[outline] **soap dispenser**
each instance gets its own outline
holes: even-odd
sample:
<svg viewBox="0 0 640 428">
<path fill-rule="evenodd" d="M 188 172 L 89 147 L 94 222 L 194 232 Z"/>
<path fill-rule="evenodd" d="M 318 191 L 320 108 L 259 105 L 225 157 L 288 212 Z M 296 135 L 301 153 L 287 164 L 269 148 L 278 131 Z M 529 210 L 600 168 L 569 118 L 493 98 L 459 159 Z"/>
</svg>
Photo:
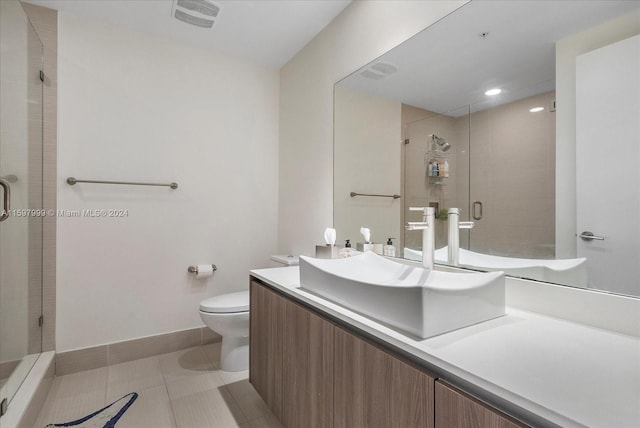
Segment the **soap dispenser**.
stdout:
<svg viewBox="0 0 640 428">
<path fill-rule="evenodd" d="M 350 257 L 358 253 L 351 247 L 350 239 L 347 239 L 345 243 L 343 248 L 339 250 L 339 257 L 341 258 L 345 258 Z"/>
<path fill-rule="evenodd" d="M 392 239 L 394 238 L 388 238 L 388 240 L 385 246 L 384 247 L 384 256 L 391 257 L 395 257 L 395 247 L 393 244 Z"/>
</svg>

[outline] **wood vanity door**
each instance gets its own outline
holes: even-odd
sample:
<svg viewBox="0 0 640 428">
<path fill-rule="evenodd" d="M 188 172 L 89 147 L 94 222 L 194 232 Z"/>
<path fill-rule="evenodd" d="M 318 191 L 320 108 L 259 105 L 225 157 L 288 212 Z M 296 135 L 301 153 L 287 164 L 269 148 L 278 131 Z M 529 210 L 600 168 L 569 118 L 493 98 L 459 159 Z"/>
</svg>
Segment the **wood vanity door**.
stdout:
<svg viewBox="0 0 640 428">
<path fill-rule="evenodd" d="M 328 428 L 333 426 L 333 410 L 334 350 L 333 346 L 334 336 L 334 325 L 301 306 L 285 299 L 283 331 L 283 411 L 282 420 L 283 427 Z"/>
<path fill-rule="evenodd" d="M 435 381 L 435 428 L 521 428 L 526 426 L 519 423 L 508 416 L 490 407 L 467 395 L 441 381 Z"/>
<path fill-rule="evenodd" d="M 281 421 L 282 415 L 282 363 L 283 341 L 282 330 L 285 300 L 280 296 L 257 282 L 251 280 L 250 287 L 250 363 L 249 378 L 250 382 L 277 418 Z"/>
<path fill-rule="evenodd" d="M 334 332 L 335 339 L 334 412 L 334 428 L 376 428 L 401 427 L 406 428 L 433 427 L 434 379 L 423 372 L 373 345 L 336 326 Z"/>
</svg>

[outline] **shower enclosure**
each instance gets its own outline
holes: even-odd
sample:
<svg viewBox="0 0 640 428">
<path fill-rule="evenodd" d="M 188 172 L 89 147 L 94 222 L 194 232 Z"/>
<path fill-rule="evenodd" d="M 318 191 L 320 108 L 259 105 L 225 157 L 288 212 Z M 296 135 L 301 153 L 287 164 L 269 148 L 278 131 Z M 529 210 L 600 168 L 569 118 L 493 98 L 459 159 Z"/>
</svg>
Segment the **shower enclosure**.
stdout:
<svg viewBox="0 0 640 428">
<path fill-rule="evenodd" d="M 469 220 L 469 105 L 443 114 L 421 110 L 422 118 L 404 123 L 405 144 L 403 148 L 404 162 L 404 192 L 403 207 L 404 221 L 421 221 L 421 212 L 411 211 L 409 207 L 422 207 L 431 206 L 436 209 L 435 236 L 436 249 L 447 245 L 447 208 L 456 207 L 461 209 L 461 220 Z M 404 231 L 404 248 L 422 251 L 422 240 L 421 233 L 413 231 Z M 460 232 L 460 247 L 468 248 L 469 230 Z"/>
<path fill-rule="evenodd" d="M 42 200 L 43 192 L 42 166 L 43 120 L 43 46 L 18 0 L 1 0 L 0 5 L 0 386 L 1 409 L 3 414 L 41 353 L 42 347 L 42 228 L 44 212 Z"/>
</svg>

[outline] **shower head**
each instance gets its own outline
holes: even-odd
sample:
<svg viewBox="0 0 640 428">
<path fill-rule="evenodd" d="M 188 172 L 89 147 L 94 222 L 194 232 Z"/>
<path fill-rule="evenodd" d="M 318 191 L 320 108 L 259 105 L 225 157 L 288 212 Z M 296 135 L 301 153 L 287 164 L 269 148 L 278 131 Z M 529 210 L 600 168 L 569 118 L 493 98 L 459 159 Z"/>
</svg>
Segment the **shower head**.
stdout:
<svg viewBox="0 0 640 428">
<path fill-rule="evenodd" d="M 437 147 L 438 147 L 444 152 L 448 151 L 451 147 L 451 145 L 442 138 L 434 134 L 431 134 L 431 136 L 433 143 L 435 143 Z"/>
</svg>

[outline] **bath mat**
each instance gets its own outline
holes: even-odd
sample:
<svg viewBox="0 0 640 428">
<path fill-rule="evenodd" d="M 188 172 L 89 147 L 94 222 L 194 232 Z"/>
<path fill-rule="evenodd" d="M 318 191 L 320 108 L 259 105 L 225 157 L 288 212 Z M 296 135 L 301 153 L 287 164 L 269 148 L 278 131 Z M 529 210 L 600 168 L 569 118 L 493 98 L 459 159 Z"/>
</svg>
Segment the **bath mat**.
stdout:
<svg viewBox="0 0 640 428">
<path fill-rule="evenodd" d="M 95 412 L 80 419 L 74 421 L 63 423 L 49 424 L 44 428 L 70 427 L 81 428 L 114 428 L 118 421 L 138 397 L 138 393 L 132 392 L 115 401 L 107 406 Z"/>
</svg>

